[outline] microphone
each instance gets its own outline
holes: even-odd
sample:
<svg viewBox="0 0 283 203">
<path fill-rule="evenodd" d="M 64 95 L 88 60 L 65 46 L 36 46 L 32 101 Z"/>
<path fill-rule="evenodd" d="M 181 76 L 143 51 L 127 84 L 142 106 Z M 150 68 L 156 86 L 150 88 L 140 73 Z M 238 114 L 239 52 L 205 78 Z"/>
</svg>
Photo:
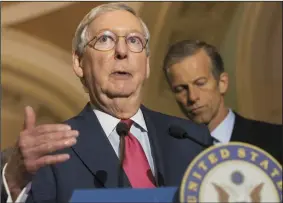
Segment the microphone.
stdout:
<svg viewBox="0 0 283 203">
<path fill-rule="evenodd" d="M 105 185 L 106 181 L 107 183 L 108 176 L 107 172 L 103 170 L 98 170 L 95 174 L 94 185 L 95 183 L 96 187 L 99 187 L 100 184 L 102 188 L 106 188 Z"/>
<path fill-rule="evenodd" d="M 192 141 L 205 148 L 205 149 L 211 146 L 212 146 L 213 140 L 215 138 L 210 137 L 211 141 L 210 143 L 212 144 L 207 144 L 202 142 L 191 136 L 182 128 L 176 125 L 172 125 L 168 130 L 170 135 L 175 138 L 180 139 L 190 139 Z"/>
<path fill-rule="evenodd" d="M 128 134 L 129 128 L 127 124 L 122 122 L 119 122 L 116 128 L 116 131 L 120 137 L 125 136 Z"/>
</svg>

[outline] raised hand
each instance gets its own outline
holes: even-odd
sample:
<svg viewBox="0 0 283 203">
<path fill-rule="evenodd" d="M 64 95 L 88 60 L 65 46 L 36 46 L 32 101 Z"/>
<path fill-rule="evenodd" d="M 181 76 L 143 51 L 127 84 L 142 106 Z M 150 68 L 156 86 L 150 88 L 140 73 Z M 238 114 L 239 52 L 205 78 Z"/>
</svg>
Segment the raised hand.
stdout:
<svg viewBox="0 0 283 203">
<path fill-rule="evenodd" d="M 72 130 L 70 126 L 63 124 L 50 124 L 40 125 L 36 126 L 36 116 L 34 110 L 30 107 L 26 107 L 25 110 L 24 126 L 21 132 L 18 140 L 16 144 L 14 153 L 11 156 L 8 162 L 5 172 L 5 177 L 11 193 L 13 201 L 15 200 L 20 193 L 23 188 L 30 182 L 32 177 L 41 167 L 52 164 L 63 162 L 69 159 L 71 157 L 67 154 L 51 154 L 57 151 L 71 146 L 76 143 L 76 139 L 78 135 L 78 131 Z"/>
</svg>

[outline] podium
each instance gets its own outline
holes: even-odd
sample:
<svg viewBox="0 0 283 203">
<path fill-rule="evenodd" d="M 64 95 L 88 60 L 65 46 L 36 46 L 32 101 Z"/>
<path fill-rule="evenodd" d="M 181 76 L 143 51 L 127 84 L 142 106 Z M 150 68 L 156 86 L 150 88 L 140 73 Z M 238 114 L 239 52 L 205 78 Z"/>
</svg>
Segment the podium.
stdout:
<svg viewBox="0 0 283 203">
<path fill-rule="evenodd" d="M 74 192 L 72 197 L 69 203 L 76 203 L 81 202 L 88 203 L 86 202 L 97 203 L 109 203 L 113 202 L 119 203 L 117 202 L 125 203 L 129 202 L 130 203 L 152 203 L 156 202 L 169 203 L 175 202 L 175 200 L 178 196 L 177 187 L 163 187 L 165 188 L 147 189 L 105 189 L 83 190 L 78 190 Z"/>
<path fill-rule="evenodd" d="M 194 159 L 190 164 L 184 174 L 182 181 L 178 187 L 167 187 L 151 189 L 133 189 L 129 188 L 121 189 L 103 189 L 75 190 L 69 202 L 72 203 L 78 202 L 83 203 L 92 202 L 109 203 L 113 202 L 149 203 L 160 202 L 164 203 L 187 202 L 282 202 L 282 167 L 273 157 L 263 150 L 255 146 L 244 143 L 236 142 L 232 142 L 228 144 L 221 144 L 213 146 L 205 150 Z"/>
</svg>

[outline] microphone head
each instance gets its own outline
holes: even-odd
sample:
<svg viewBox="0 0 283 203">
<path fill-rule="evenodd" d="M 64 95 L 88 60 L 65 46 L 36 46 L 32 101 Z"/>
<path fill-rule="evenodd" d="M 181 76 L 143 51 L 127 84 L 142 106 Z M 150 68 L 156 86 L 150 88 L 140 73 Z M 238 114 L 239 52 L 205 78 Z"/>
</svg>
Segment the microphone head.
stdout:
<svg viewBox="0 0 283 203">
<path fill-rule="evenodd" d="M 129 128 L 127 124 L 122 122 L 119 122 L 116 128 L 116 132 L 117 132 L 119 136 L 126 136 L 128 134 Z"/>
<path fill-rule="evenodd" d="M 176 125 L 172 125 L 171 127 L 170 125 L 169 131 L 170 135 L 178 139 L 181 139 L 188 138 L 187 132 L 182 128 Z"/>
<path fill-rule="evenodd" d="M 171 136 L 178 139 L 188 139 L 192 141 L 205 148 L 210 147 L 212 144 L 212 142 L 207 141 L 207 138 L 205 141 L 205 138 L 200 138 L 192 136 L 189 135 L 183 128 L 178 126 L 179 125 L 173 125 L 168 129 Z M 209 140 L 212 140 L 210 135 Z M 201 139 L 203 140 L 198 140 Z"/>
</svg>

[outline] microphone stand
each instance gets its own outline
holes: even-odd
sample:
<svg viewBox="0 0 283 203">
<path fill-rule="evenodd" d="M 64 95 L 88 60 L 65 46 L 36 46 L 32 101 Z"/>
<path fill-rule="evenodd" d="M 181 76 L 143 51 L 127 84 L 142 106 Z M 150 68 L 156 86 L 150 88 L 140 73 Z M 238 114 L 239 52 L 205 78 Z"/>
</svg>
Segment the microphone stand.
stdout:
<svg viewBox="0 0 283 203">
<path fill-rule="evenodd" d="M 118 187 L 122 187 L 124 186 L 123 182 L 124 176 L 123 167 L 123 163 L 125 152 L 125 136 L 120 136 L 119 151 L 119 157 L 118 174 Z"/>
<path fill-rule="evenodd" d="M 129 128 L 125 123 L 120 122 L 117 126 L 116 128 L 117 134 L 118 134 L 120 138 L 119 149 L 119 156 L 118 173 L 118 187 L 124 187 L 124 174 L 125 176 L 123 169 L 123 163 L 125 155 L 125 135 L 126 137 L 130 129 Z"/>
</svg>

